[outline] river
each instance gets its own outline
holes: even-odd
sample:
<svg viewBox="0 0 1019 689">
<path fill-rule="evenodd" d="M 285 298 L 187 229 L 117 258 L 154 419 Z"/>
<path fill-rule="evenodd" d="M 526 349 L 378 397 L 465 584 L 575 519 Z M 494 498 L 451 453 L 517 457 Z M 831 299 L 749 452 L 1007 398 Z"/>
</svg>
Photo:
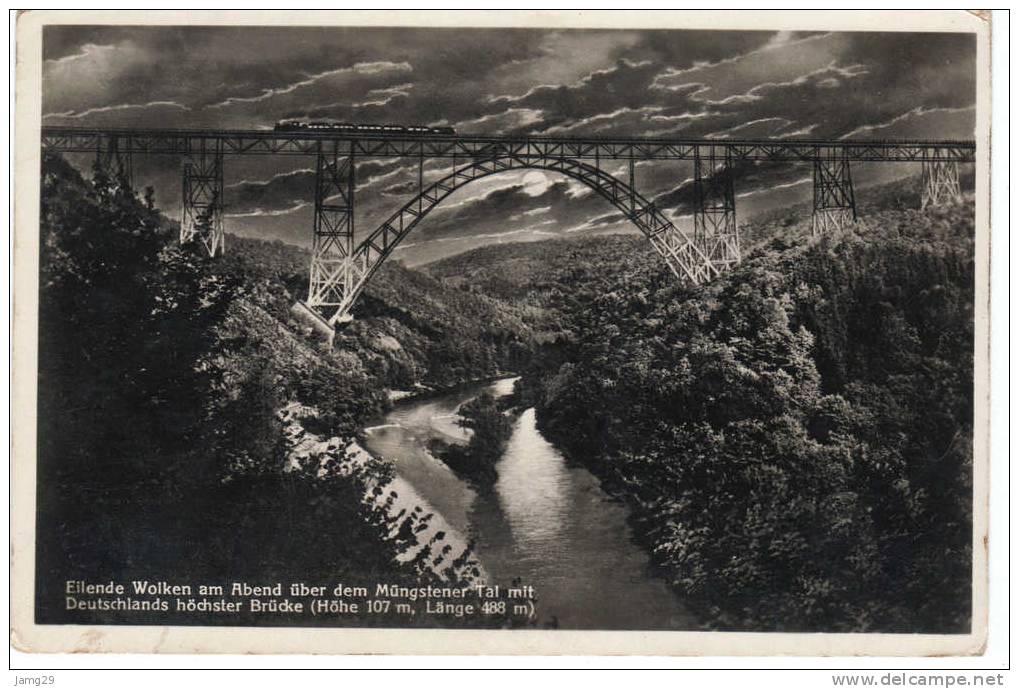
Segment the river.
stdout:
<svg viewBox="0 0 1019 689">
<path fill-rule="evenodd" d="M 572 464 L 538 432 L 533 408 L 516 416 L 512 435 L 497 465 L 498 478 L 493 487 L 480 492 L 427 452 L 427 442 L 433 438 L 462 443 L 468 441 L 469 433 L 456 424 L 458 406 L 486 390 L 499 397 L 512 391 L 514 379 L 502 379 L 431 398 L 400 403 L 380 424 L 364 430 L 364 443 L 371 452 L 394 460 L 403 499 L 419 503 L 427 511 L 434 512 L 452 533 L 454 544 L 474 539 L 476 555 L 490 583 L 509 585 L 515 580 L 535 587 L 541 623 L 574 629 L 694 629 L 694 621 L 665 583 L 648 573 L 648 555 L 633 542 L 626 506 L 609 498 L 590 471 Z"/>
</svg>

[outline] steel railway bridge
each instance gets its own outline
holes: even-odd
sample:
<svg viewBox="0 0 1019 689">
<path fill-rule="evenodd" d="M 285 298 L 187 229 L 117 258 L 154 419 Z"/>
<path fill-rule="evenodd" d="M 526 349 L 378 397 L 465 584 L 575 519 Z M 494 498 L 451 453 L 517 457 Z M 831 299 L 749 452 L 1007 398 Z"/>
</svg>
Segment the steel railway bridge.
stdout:
<svg viewBox="0 0 1019 689">
<path fill-rule="evenodd" d="M 297 312 L 331 335 L 336 324 L 350 320 L 352 306 L 370 279 L 406 235 L 449 194 L 475 180 L 512 169 L 538 169 L 558 172 L 591 187 L 643 232 L 677 278 L 696 284 L 704 283 L 741 261 L 734 189 L 735 165 L 754 161 L 807 163 L 813 166 L 813 231 L 817 236 L 839 230 L 856 220 L 857 214 L 850 164 L 860 162 L 906 162 L 922 164 L 922 208 L 961 199 L 958 164 L 975 162 L 974 141 L 883 141 L 508 137 L 257 130 L 97 129 L 42 127 L 42 151 L 93 154 L 108 173 L 131 176 L 133 155 L 167 154 L 182 157 L 182 207 L 180 242 L 198 241 L 211 257 L 223 252 L 224 158 L 229 155 L 314 156 L 316 175 L 309 288 L 306 301 L 295 306 Z M 418 187 L 412 198 L 357 244 L 354 239 L 355 172 L 358 158 L 404 158 L 417 163 Z M 633 174 L 636 161 L 692 160 L 694 168 L 694 228 L 692 236 L 679 227 L 637 190 Z M 437 159 L 449 160 L 448 174 L 426 185 L 423 163 Z M 602 161 L 628 161 L 626 180 L 602 170 Z"/>
</svg>

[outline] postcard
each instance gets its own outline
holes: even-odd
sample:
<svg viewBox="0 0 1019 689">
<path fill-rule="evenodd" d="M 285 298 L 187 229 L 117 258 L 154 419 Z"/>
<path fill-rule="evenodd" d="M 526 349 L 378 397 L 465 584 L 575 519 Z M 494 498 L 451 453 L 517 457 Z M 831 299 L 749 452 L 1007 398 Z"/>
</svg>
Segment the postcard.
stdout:
<svg viewBox="0 0 1019 689">
<path fill-rule="evenodd" d="M 989 17 L 969 12 L 93 12 L 27 11 L 18 18 L 13 429 L 13 646 L 37 652 L 978 655 L 987 637 Z"/>
</svg>

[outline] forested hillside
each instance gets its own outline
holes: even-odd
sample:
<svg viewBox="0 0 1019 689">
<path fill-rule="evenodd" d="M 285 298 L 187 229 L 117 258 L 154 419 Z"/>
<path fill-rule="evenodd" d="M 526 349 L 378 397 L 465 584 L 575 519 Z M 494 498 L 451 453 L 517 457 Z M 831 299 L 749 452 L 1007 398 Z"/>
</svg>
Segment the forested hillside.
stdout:
<svg viewBox="0 0 1019 689">
<path fill-rule="evenodd" d="M 529 345 L 529 329 L 509 310 L 393 264 L 379 274 L 360 307 L 357 321 L 325 352 L 289 315 L 290 304 L 306 290 L 308 253 L 287 245 L 228 237 L 227 255 L 213 260 L 176 241 L 176 227 L 154 208 L 150 189 L 141 201 L 123 179 L 109 179 L 99 168 L 90 182 L 58 157 L 47 157 L 43 164 L 41 222 L 39 416 L 39 619 L 64 620 L 61 582 L 73 578 L 101 580 L 148 576 L 172 580 L 339 580 L 372 579 L 414 582 L 470 579 L 472 566 L 468 553 L 454 553 L 439 541 L 422 548 L 414 533 L 424 514 L 391 514 L 383 490 L 393 470 L 386 462 L 359 458 L 344 451 L 355 431 L 389 405 L 386 389 L 448 386 L 509 370 Z"/>
<path fill-rule="evenodd" d="M 808 214 L 778 214 L 744 232 L 760 240 L 739 269 L 703 288 L 681 288 L 641 237 L 615 237 L 482 248 L 426 267 L 435 276 L 519 303 L 545 343 L 525 373 L 523 395 L 537 406 L 540 428 L 635 509 L 638 532 L 672 585 L 708 626 L 729 629 L 958 632 L 968 629 L 970 611 L 973 337 L 973 203 L 923 213 L 903 208 L 896 198 L 915 199 L 909 191 L 889 186 L 872 200 L 854 229 L 842 237 L 810 240 Z"/>
<path fill-rule="evenodd" d="M 488 246 L 414 271 L 391 261 L 377 275 L 328 352 L 289 313 L 306 289 L 308 255 L 289 245 L 228 237 L 226 256 L 212 260 L 176 242 L 176 227 L 155 209 L 151 190 L 138 198 L 123 179 L 84 179 L 60 158 L 45 158 L 42 179 L 39 357 L 38 620 L 64 621 L 60 581 L 135 577 L 312 580 L 467 581 L 475 574 L 470 552 L 456 553 L 440 541 L 419 544 L 415 534 L 425 515 L 390 512 L 384 487 L 393 467 L 344 452 L 356 430 L 389 406 L 389 391 L 439 389 L 513 370 L 523 375 L 515 404 L 534 406 L 542 432 L 632 507 L 635 530 L 659 571 L 706 627 L 755 630 L 959 632 L 969 628 L 973 378 L 973 204 L 914 211 L 910 183 L 869 194 L 860 222 L 844 236 L 811 240 L 805 209 L 789 209 L 744 225 L 746 260 L 732 273 L 701 287 L 682 287 L 640 235 Z M 494 402 L 473 417 L 500 422 L 476 442 L 496 446 L 507 430 Z"/>
</svg>

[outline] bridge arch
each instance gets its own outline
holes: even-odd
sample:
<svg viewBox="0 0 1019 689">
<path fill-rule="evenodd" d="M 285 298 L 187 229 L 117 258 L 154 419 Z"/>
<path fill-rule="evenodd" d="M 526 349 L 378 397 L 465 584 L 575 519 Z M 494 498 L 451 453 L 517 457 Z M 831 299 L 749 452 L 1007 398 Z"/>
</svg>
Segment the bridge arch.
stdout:
<svg viewBox="0 0 1019 689">
<path fill-rule="evenodd" d="M 413 197 L 354 248 L 342 271 L 334 277 L 338 286 L 342 285 L 344 296 L 335 313 L 329 320 L 330 325 L 349 319 L 351 308 L 371 278 L 404 238 L 435 208 L 447 197 L 457 190 L 478 179 L 510 170 L 533 169 L 557 172 L 585 184 L 611 203 L 646 236 L 676 276 L 693 284 L 701 284 L 718 275 L 721 270 L 686 232 L 677 227 L 651 202 L 629 185 L 595 166 L 568 158 L 498 155 L 469 163 L 457 168 Z"/>
</svg>

